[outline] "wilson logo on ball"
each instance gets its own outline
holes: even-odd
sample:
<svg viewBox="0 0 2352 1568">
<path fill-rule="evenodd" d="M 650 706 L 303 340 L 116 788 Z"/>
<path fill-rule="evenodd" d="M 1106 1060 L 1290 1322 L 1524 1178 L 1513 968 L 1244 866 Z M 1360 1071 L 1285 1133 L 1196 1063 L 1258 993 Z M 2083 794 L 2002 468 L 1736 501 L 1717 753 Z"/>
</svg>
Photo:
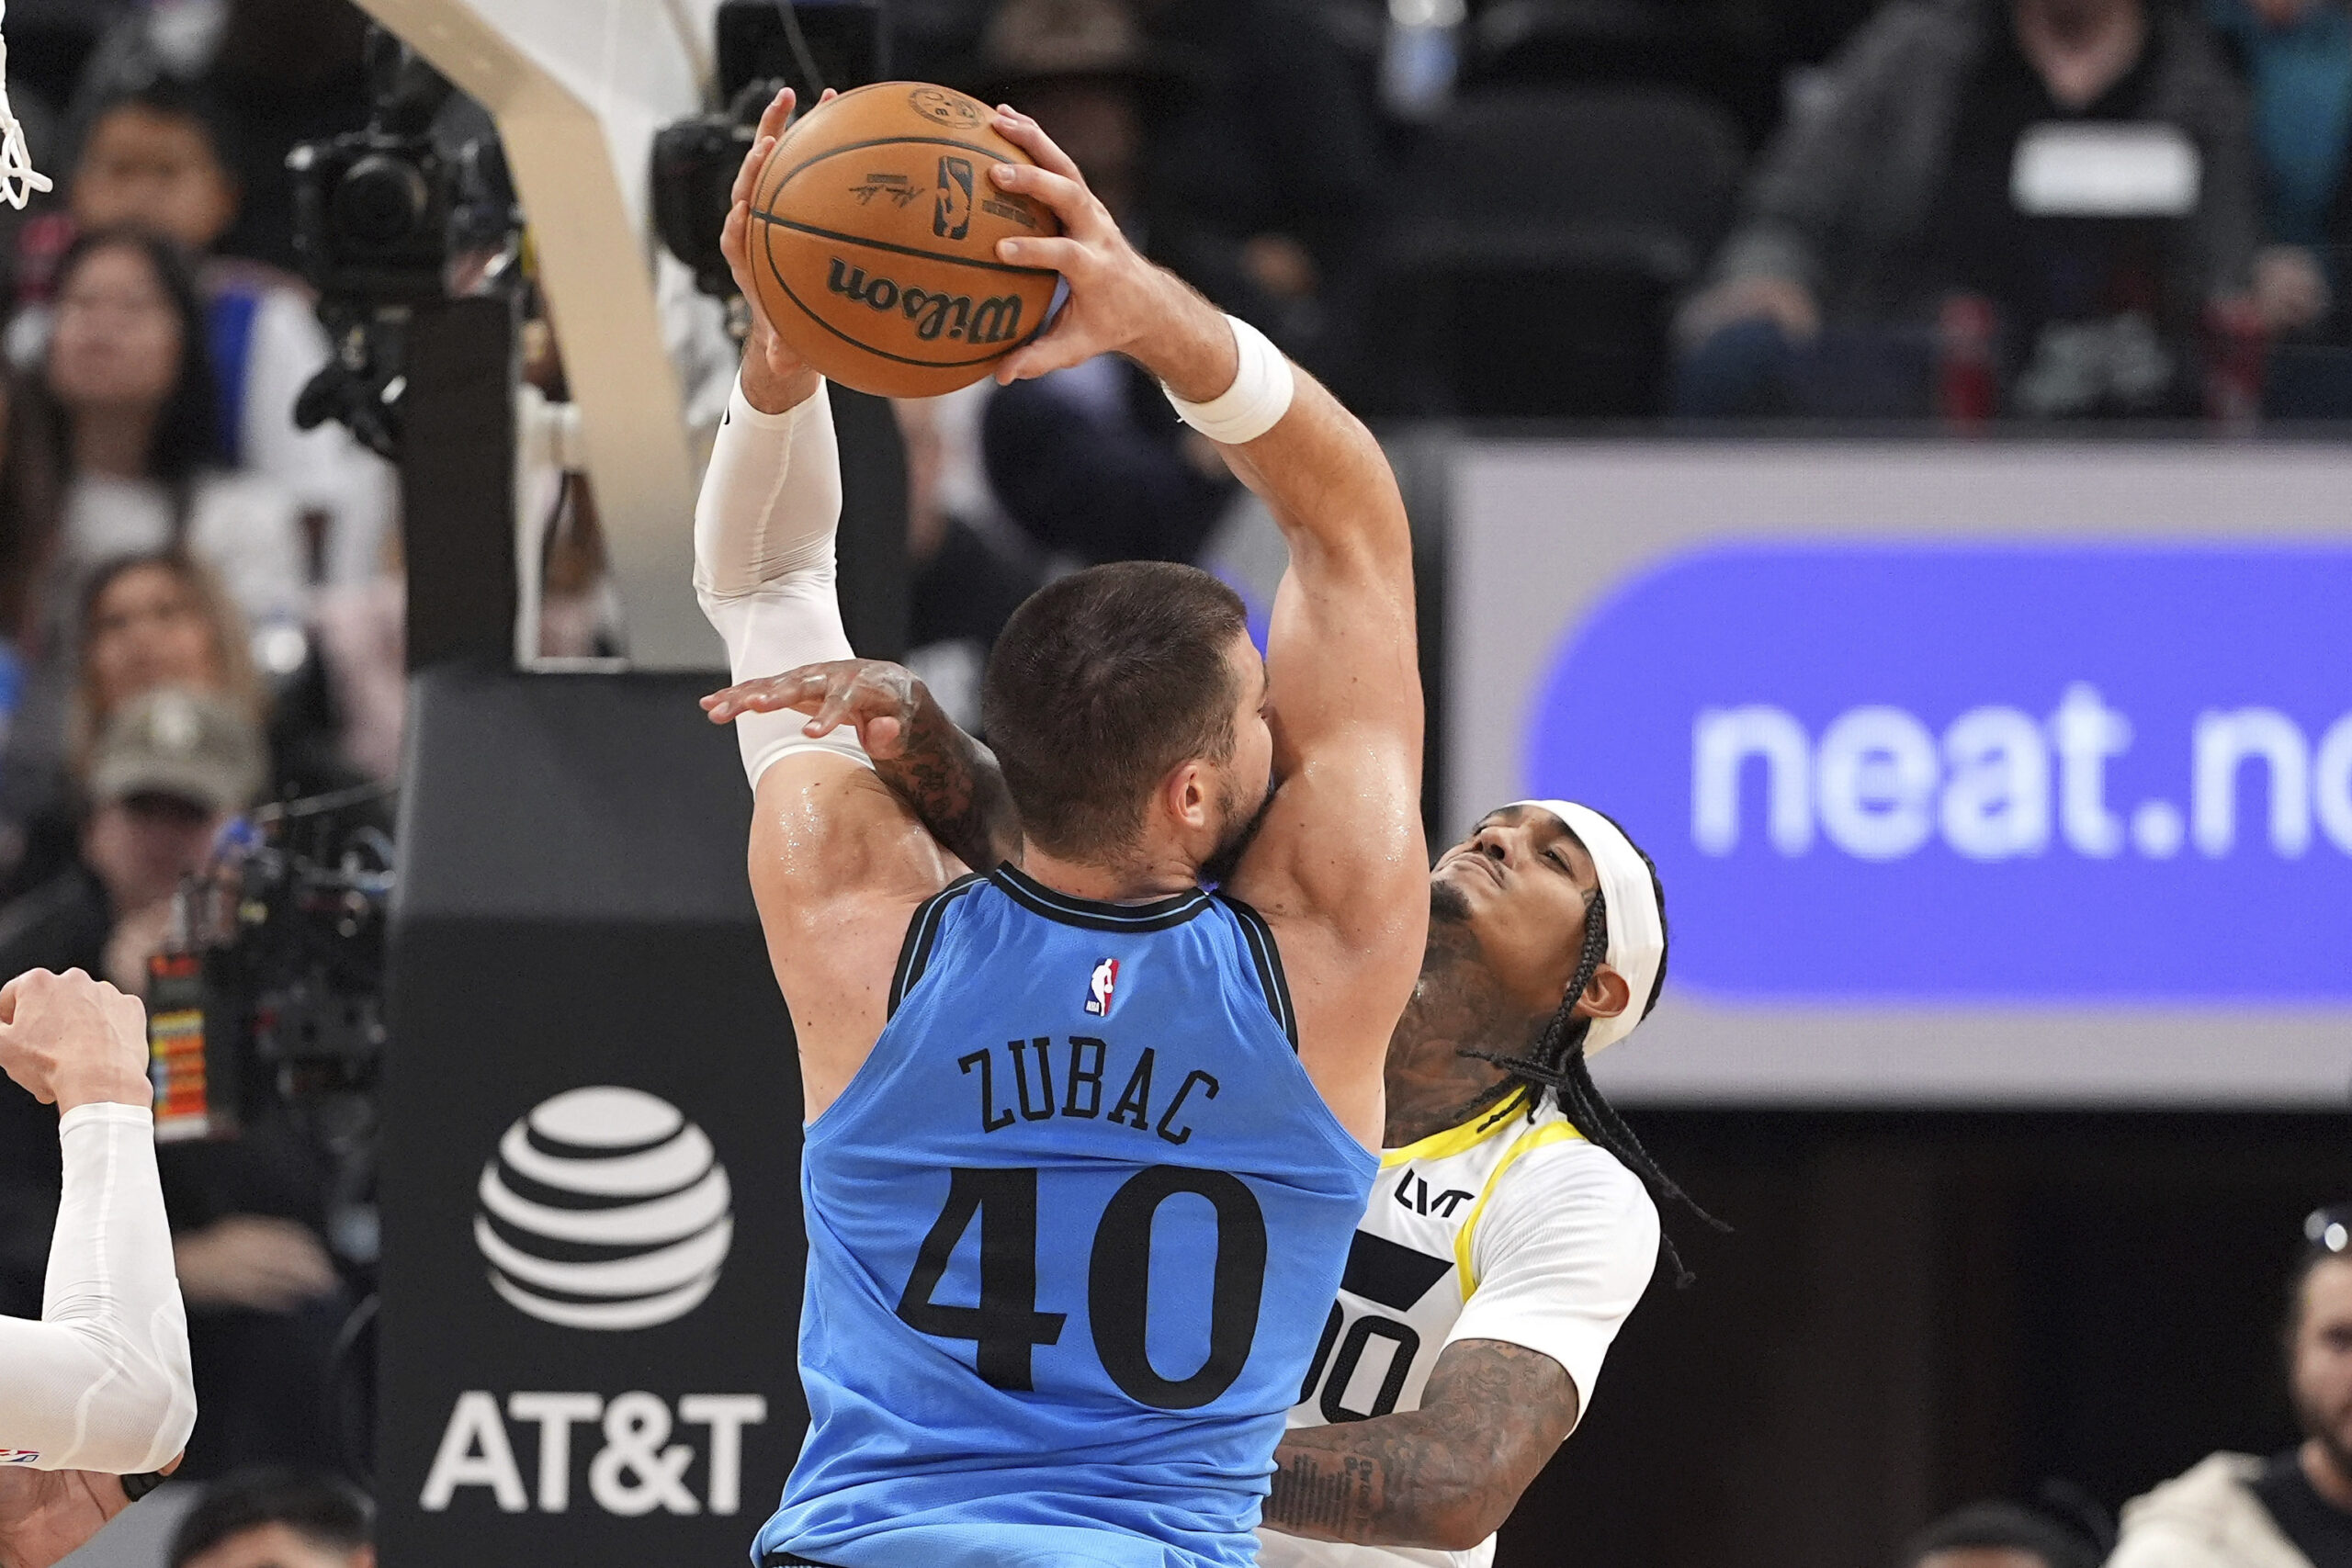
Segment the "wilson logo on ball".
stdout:
<svg viewBox="0 0 2352 1568">
<path fill-rule="evenodd" d="M 615 1331 L 655 1326 L 683 1317 L 711 1293 L 731 1244 L 730 1187 L 708 1137 L 671 1104 L 639 1090 L 602 1085 L 571 1090 L 546 1100 L 509 1128 L 480 1179 L 474 1235 L 497 1294 L 531 1317 L 569 1328 Z"/>
<path fill-rule="evenodd" d="M 996 296 L 976 303 L 970 295 L 950 295 L 901 285 L 884 276 L 868 276 L 865 270 L 837 257 L 831 260 L 826 283 L 830 292 L 860 301 L 876 311 L 897 310 L 914 325 L 916 336 L 928 343 L 944 335 L 978 344 L 1002 344 L 1019 337 L 1023 306 L 1019 296 Z"/>
</svg>

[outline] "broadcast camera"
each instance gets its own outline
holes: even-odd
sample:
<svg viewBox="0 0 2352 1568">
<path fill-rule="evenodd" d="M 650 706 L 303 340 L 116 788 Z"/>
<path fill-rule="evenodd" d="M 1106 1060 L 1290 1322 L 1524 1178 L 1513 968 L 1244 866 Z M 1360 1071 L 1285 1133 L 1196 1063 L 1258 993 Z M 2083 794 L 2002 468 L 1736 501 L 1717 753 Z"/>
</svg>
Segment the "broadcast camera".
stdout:
<svg viewBox="0 0 2352 1568">
<path fill-rule="evenodd" d="M 502 147 L 488 134 L 447 150 L 434 131 L 455 88 L 412 50 L 379 26 L 369 32 L 367 62 L 373 107 L 368 124 L 359 131 L 295 147 L 287 159 L 295 181 L 295 247 L 305 275 L 320 294 L 319 315 L 336 346 L 336 357 L 308 384 L 295 404 L 296 423 L 306 430 L 333 418 L 345 423 L 364 445 L 389 458 L 397 458 L 400 446 L 402 340 L 413 307 L 446 296 L 449 260 L 462 250 L 505 244 L 519 230 L 520 217 Z"/>
<path fill-rule="evenodd" d="M 877 0 L 723 0 L 717 17 L 718 87 L 727 109 L 674 121 L 655 133 L 650 184 L 655 228 L 665 247 L 692 271 L 701 291 L 724 299 L 735 290 L 718 243 L 734 178 L 752 144 L 761 112 L 780 87 L 789 84 L 806 107 L 828 87 L 844 91 L 882 78 L 888 57 L 887 22 Z"/>
<path fill-rule="evenodd" d="M 340 816 L 382 794 L 372 787 L 264 808 L 228 829 L 209 869 L 185 882 L 176 898 L 172 941 L 151 963 L 150 1012 L 159 1141 L 232 1136 L 270 1100 L 300 1105 L 368 1093 L 374 1086 L 388 1038 L 383 1015 L 386 914 L 396 875 L 391 841 L 377 826 L 340 823 Z"/>
</svg>

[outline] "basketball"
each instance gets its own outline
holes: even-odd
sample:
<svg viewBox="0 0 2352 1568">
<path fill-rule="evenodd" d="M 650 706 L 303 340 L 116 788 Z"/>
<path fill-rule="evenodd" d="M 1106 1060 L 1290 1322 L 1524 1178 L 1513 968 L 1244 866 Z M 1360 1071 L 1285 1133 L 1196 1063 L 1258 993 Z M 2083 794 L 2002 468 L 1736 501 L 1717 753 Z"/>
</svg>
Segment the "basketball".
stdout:
<svg viewBox="0 0 2352 1568">
<path fill-rule="evenodd" d="M 995 257 L 999 239 L 1059 234 L 1057 218 L 1041 204 L 1000 189 L 989 175 L 992 164 L 1033 160 L 993 129 L 991 109 L 961 93 L 930 85 L 899 82 L 864 86 L 804 114 L 772 150 L 753 189 L 749 241 L 759 301 L 777 331 L 820 375 L 860 391 L 895 397 L 935 396 L 971 384 L 1044 327 L 1059 275 L 1005 265 Z"/>
</svg>

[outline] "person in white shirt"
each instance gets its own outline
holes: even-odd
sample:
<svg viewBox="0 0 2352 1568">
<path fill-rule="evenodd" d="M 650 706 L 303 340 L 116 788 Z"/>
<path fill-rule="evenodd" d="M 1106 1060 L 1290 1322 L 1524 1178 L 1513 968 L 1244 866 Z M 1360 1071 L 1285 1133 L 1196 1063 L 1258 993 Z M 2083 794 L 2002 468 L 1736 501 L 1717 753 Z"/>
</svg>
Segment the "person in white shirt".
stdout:
<svg viewBox="0 0 2352 1568">
<path fill-rule="evenodd" d="M 114 557 L 182 547 L 217 570 L 247 619 L 257 628 L 300 619 L 308 604 L 307 556 L 292 496 L 258 474 L 220 467 L 220 405 L 209 362 L 204 314 L 184 259 L 172 243 L 133 229 L 85 233 L 59 265 L 54 324 L 44 358 L 42 382 L 59 414 L 64 438 L 60 466 L 65 482 L 55 552 L 69 579 Z"/>
<path fill-rule="evenodd" d="M 155 1160 L 143 1006 L 76 969 L 62 976 L 36 969 L 0 987 L 0 1068 L 41 1101 L 59 1106 L 63 1183 L 40 1321 L 0 1316 L 0 1568 L 45 1568 L 79 1546 L 177 1461 L 197 1416 L 184 1310 L 174 1272 L 172 1244 Z"/>
<path fill-rule="evenodd" d="M 1431 925 L 1418 986 L 1389 1045 L 1384 1162 L 1324 1334 L 1278 1451 L 1259 1546 L 1264 1568 L 1487 1568 L 1497 1530 L 1589 1407 L 1605 1354 L 1654 1274 L 1662 1237 L 1654 1195 L 1690 1205 L 1593 1086 L 1585 1060 L 1630 1033 L 1657 1002 L 1667 964 L 1663 895 L 1650 861 L 1608 817 L 1572 802 L 1532 800 L 1497 809 L 1440 859 L 1431 875 Z M 725 715 L 807 713 L 806 738 L 853 726 L 877 773 L 948 849 L 972 866 L 1021 858 L 1020 827 L 987 750 L 954 727 L 921 682 L 895 664 L 851 660 L 803 668 L 706 699 Z M 752 519 L 779 491 L 748 485 L 729 507 Z"/>
</svg>

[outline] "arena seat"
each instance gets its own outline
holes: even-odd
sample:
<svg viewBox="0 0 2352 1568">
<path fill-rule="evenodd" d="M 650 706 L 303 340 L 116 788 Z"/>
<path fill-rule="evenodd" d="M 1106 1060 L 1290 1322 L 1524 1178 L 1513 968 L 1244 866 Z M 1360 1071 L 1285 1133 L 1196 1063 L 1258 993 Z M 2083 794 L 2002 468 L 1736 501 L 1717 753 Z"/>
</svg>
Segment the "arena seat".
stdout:
<svg viewBox="0 0 2352 1568">
<path fill-rule="evenodd" d="M 1633 417 L 1656 412 L 1660 404 L 1668 316 L 1674 299 L 1696 279 L 1726 225 L 1743 164 L 1737 131 L 1723 108 L 1690 94 L 1668 89 L 1623 86 L 1577 89 L 1495 89 L 1466 96 L 1421 140 L 1400 184 L 1396 228 L 1381 263 L 1373 322 L 1381 349 L 1381 412 L 1429 416 Z"/>
<path fill-rule="evenodd" d="M 1779 116 L 1785 51 L 1783 18 L 1758 0 L 1498 0 L 1477 10 L 1464 38 L 1464 77 L 1470 89 L 1511 85 L 1645 85 L 1679 88 L 1723 106 L 1737 122 L 1745 146 L 1759 146 Z"/>
</svg>

